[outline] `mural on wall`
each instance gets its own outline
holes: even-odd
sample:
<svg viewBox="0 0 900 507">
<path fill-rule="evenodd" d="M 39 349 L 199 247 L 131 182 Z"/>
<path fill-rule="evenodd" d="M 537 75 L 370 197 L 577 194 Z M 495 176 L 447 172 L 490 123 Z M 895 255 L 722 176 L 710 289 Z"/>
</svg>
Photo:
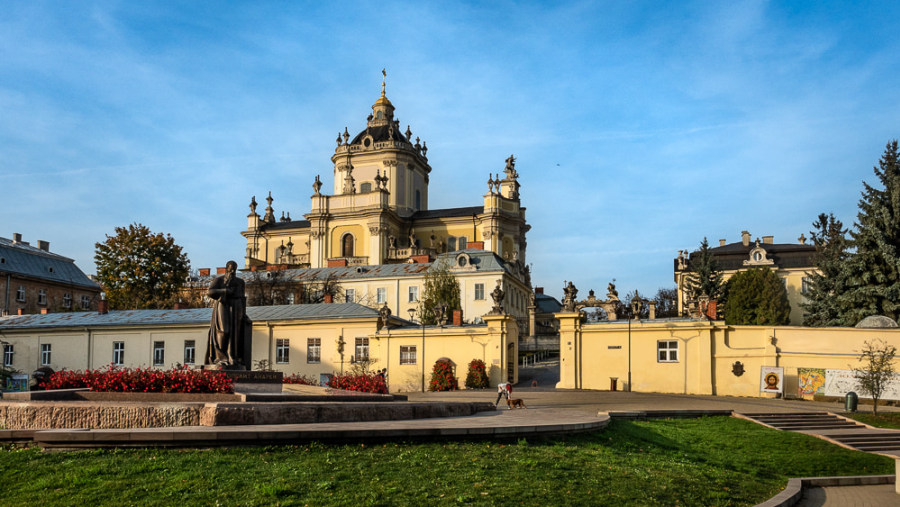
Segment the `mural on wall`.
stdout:
<svg viewBox="0 0 900 507">
<path fill-rule="evenodd" d="M 798 373 L 799 387 L 798 391 L 800 396 L 825 395 L 826 374 L 826 370 L 822 368 L 798 368 Z"/>
<path fill-rule="evenodd" d="M 849 392 L 854 392 L 861 398 L 872 398 L 863 393 L 858 383 L 852 370 L 830 369 L 826 369 L 824 395 L 836 397 L 844 397 Z M 880 399 L 887 400 L 900 400 L 900 375 L 895 374 L 894 380 L 888 383 Z"/>
<path fill-rule="evenodd" d="M 784 367 L 777 367 L 761 366 L 760 387 L 760 392 L 767 393 L 783 393 L 783 387 Z"/>
</svg>

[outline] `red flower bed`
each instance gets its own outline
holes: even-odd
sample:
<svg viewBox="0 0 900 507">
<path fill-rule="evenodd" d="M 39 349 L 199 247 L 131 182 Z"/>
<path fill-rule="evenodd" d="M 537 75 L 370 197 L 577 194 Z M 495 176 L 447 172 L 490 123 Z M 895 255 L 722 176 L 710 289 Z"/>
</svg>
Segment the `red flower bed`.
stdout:
<svg viewBox="0 0 900 507">
<path fill-rule="evenodd" d="M 473 359 L 468 366 L 468 371 L 465 383 L 467 388 L 478 389 L 482 389 L 488 387 L 489 382 L 484 361 L 477 359 Z"/>
<path fill-rule="evenodd" d="M 332 388 L 346 390 L 383 394 L 388 393 L 384 378 L 376 375 L 334 375 L 328 383 L 327 386 Z"/>
<path fill-rule="evenodd" d="M 283 384 L 294 384 L 305 385 L 318 386 L 319 382 L 315 378 L 311 376 L 296 374 L 296 373 L 287 377 L 283 377 Z"/>
<path fill-rule="evenodd" d="M 160 392 L 183 393 L 234 393 L 233 382 L 224 372 L 216 371 L 183 369 L 167 370 L 120 368 L 112 366 L 104 369 L 77 371 L 58 371 L 42 382 L 43 389 L 88 388 L 93 391 L 110 392 Z"/>
<path fill-rule="evenodd" d="M 452 364 L 448 361 L 443 361 L 439 360 L 434 365 L 431 379 L 429 385 L 429 391 L 444 391 L 459 390 L 458 381 L 454 376 Z"/>
</svg>

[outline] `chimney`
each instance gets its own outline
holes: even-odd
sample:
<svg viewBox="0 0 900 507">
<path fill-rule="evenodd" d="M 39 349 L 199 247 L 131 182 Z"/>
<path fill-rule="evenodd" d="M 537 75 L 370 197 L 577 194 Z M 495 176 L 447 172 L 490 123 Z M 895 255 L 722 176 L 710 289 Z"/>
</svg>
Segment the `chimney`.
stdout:
<svg viewBox="0 0 900 507">
<path fill-rule="evenodd" d="M 41 315 L 45 315 L 49 313 L 49 309 L 47 308 L 41 308 L 41 312 L 40 310 Z"/>
<path fill-rule="evenodd" d="M 22 316 L 20 315 L 24 315 L 24 308 L 19 307 L 18 309 L 17 307 L 17 315 Z"/>
<path fill-rule="evenodd" d="M 187 303 L 181 302 L 183 301 L 179 301 L 174 304 L 174 305 L 173 309 L 178 310 L 187 309 L 188 307 Z"/>
<path fill-rule="evenodd" d="M 98 302 L 98 314 L 103 315 L 108 314 L 109 309 L 108 308 L 108 302 L 106 298 L 105 292 L 101 292 L 100 296 L 100 300 Z"/>
<path fill-rule="evenodd" d="M 217 267 L 216 270 L 216 274 L 218 275 L 222 275 L 226 273 L 226 267 Z"/>
<path fill-rule="evenodd" d="M 544 294 L 544 288 L 542 287 L 535 287 L 534 291 L 536 295 L 541 294 L 541 295 Z"/>
<path fill-rule="evenodd" d="M 466 248 L 469 249 L 473 249 L 484 250 L 484 242 L 482 241 L 477 242 L 471 241 L 466 243 Z"/>
<path fill-rule="evenodd" d="M 13 233 L 13 244 L 17 244 L 22 242 L 22 237 L 21 233 Z"/>
<path fill-rule="evenodd" d="M 750 234 L 748 231 L 744 230 L 741 234 L 742 238 L 742 242 L 743 246 L 749 246 L 750 244 Z"/>
<path fill-rule="evenodd" d="M 774 236 L 770 236 L 763 236 L 762 239 L 762 243 L 765 244 L 774 244 Z"/>
<path fill-rule="evenodd" d="M 462 310 L 454 310 L 453 312 L 452 321 L 452 325 L 457 326 L 461 326 L 462 324 Z"/>
<path fill-rule="evenodd" d="M 206 277 L 210 275 L 210 268 L 202 268 L 198 270 L 199 272 L 199 276 Z"/>
<path fill-rule="evenodd" d="M 38 240 L 38 247 L 39 249 L 44 251 L 49 252 L 49 248 L 50 244 L 48 241 L 40 240 Z"/>
<path fill-rule="evenodd" d="M 333 298 L 332 294 L 327 294 L 327 292 L 324 296 L 324 303 L 330 304 L 333 303 Z"/>
<path fill-rule="evenodd" d="M 726 239 L 722 238 L 723 239 L 719 239 L 719 246 L 725 246 L 726 244 Z"/>
</svg>

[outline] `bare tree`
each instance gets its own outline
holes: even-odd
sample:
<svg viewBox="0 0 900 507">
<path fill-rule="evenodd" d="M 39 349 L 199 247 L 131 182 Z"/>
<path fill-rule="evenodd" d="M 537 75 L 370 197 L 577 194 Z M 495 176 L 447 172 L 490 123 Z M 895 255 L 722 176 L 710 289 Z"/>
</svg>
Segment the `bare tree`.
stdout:
<svg viewBox="0 0 900 507">
<path fill-rule="evenodd" d="M 862 367 L 853 369 L 856 378 L 859 383 L 862 393 L 871 395 L 874 404 L 873 413 L 877 414 L 878 403 L 890 382 L 894 379 L 894 372 L 893 361 L 897 351 L 896 347 L 880 339 L 866 341 L 859 359 Z"/>
</svg>

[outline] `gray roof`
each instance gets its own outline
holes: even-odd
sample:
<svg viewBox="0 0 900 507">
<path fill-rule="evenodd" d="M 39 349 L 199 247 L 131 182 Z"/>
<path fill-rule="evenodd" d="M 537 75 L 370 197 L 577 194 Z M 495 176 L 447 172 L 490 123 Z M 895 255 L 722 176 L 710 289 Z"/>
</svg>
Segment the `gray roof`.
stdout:
<svg viewBox="0 0 900 507">
<path fill-rule="evenodd" d="M 537 308 L 538 313 L 556 313 L 561 312 L 562 306 L 556 298 L 545 294 L 535 294 L 535 305 Z"/>
<path fill-rule="evenodd" d="M 208 308 L 195 309 L 163 310 L 135 310 L 111 311 L 105 315 L 94 312 L 79 312 L 57 313 L 16 316 L 0 319 L 0 331 L 13 330 L 71 327 L 99 327 L 208 324 L 211 318 L 212 309 Z M 322 319 L 376 318 L 379 314 L 377 310 L 355 303 L 337 303 L 330 304 L 286 305 L 250 307 L 246 311 L 252 321 Z"/>
<path fill-rule="evenodd" d="M 41 249 L 22 242 L 15 242 L 9 239 L 0 237 L 0 272 L 48 281 L 60 284 L 70 285 L 99 290 L 99 285 L 91 280 L 75 265 L 74 260 Z"/>
</svg>

